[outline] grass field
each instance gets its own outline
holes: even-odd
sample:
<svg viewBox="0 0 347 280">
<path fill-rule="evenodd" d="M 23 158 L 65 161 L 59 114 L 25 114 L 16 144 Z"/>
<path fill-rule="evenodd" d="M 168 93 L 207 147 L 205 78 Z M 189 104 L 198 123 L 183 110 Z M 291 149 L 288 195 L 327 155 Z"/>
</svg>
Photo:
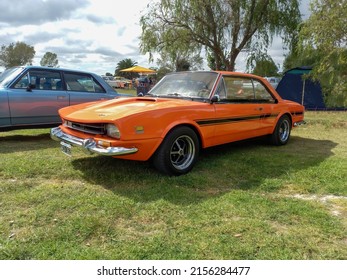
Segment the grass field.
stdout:
<svg viewBox="0 0 347 280">
<path fill-rule="evenodd" d="M 129 89 L 123 88 L 125 89 L 118 88 L 115 90 L 119 93 L 131 94 L 135 96 L 136 96 L 136 89 Z"/>
<path fill-rule="evenodd" d="M 60 152 L 59 144 L 49 138 L 49 129 L 25 130 L 0 132 L 0 259 L 123 259 L 127 260 L 166 259 L 266 259 L 347 259 L 347 113 L 306 112 L 307 125 L 294 129 L 288 146 L 274 147 L 261 140 L 230 144 L 202 151 L 198 162 L 191 173 L 178 177 L 167 177 L 158 173 L 149 163 L 126 161 L 96 156 L 90 157 L 77 152 L 71 159 Z"/>
</svg>

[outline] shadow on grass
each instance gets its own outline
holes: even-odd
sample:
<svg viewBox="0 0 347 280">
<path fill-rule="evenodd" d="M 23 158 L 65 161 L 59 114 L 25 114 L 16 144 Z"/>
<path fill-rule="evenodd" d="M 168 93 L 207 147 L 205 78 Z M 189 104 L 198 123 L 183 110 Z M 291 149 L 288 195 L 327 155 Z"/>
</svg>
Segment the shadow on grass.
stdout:
<svg viewBox="0 0 347 280">
<path fill-rule="evenodd" d="M 32 132 L 29 129 L 23 132 L 27 134 L 21 134 L 21 131 L 13 132 L 14 131 L 8 132 L 0 132 L 0 153 L 6 153 L 19 152 L 39 150 L 54 147 L 55 143 L 50 137 L 49 130 L 43 130 L 38 133 Z"/>
<path fill-rule="evenodd" d="M 293 136 L 287 146 L 275 147 L 267 144 L 261 139 L 233 143 L 203 150 L 195 167 L 190 173 L 177 177 L 169 177 L 158 173 L 149 162 L 141 162 L 121 160 L 108 157 L 92 157 L 80 158 L 72 161 L 74 168 L 82 172 L 84 179 L 90 183 L 99 185 L 115 193 L 143 202 L 163 199 L 180 204 L 189 204 L 198 202 L 210 197 L 217 196 L 236 189 L 246 190 L 250 189 L 254 190 L 263 187 L 264 181 L 274 179 L 280 179 L 284 176 L 319 165 L 323 161 L 333 155 L 332 150 L 338 144 L 327 140 L 315 140 Z M 273 183 L 262 191 L 275 191 L 281 187 L 282 181 L 278 180 L 278 185 Z"/>
</svg>

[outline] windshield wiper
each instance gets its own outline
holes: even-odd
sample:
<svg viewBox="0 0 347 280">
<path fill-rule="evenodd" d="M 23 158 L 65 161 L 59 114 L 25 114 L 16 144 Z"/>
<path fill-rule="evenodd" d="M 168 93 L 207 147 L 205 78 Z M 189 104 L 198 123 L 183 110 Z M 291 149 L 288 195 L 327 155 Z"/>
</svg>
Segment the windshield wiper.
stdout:
<svg viewBox="0 0 347 280">
<path fill-rule="evenodd" d="M 183 96 L 182 95 L 176 92 L 172 93 L 167 94 L 167 96 L 177 96 L 175 97 L 179 96 Z"/>
<path fill-rule="evenodd" d="M 147 93 L 142 96 L 148 96 L 157 97 L 159 96 L 151 93 Z"/>
</svg>

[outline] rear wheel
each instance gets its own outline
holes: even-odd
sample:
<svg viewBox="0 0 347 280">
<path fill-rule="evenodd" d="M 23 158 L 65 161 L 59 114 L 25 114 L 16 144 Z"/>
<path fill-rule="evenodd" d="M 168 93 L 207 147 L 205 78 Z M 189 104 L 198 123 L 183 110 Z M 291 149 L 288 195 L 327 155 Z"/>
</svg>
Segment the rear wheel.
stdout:
<svg viewBox="0 0 347 280">
<path fill-rule="evenodd" d="M 285 115 L 281 117 L 277 123 L 276 127 L 272 135 L 271 136 L 271 142 L 272 144 L 277 146 L 284 145 L 289 141 L 291 130 L 291 122 L 290 118 L 286 115 Z"/>
<path fill-rule="evenodd" d="M 199 142 L 198 138 L 196 134 L 191 128 L 187 127 L 178 127 L 173 130 L 167 135 L 158 149 L 154 155 L 153 160 L 154 166 L 161 172 L 168 175 L 180 175 L 188 173 L 193 167 L 197 160 L 198 155 L 199 151 Z"/>
</svg>

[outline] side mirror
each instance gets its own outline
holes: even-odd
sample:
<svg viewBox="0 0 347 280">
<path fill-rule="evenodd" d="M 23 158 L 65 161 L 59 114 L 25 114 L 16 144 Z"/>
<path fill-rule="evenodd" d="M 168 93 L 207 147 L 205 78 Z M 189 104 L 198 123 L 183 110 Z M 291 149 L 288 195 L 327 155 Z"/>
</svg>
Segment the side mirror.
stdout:
<svg viewBox="0 0 347 280">
<path fill-rule="evenodd" d="M 211 98 L 210 103 L 212 104 L 216 102 L 220 101 L 220 99 L 218 95 L 215 95 Z"/>
<path fill-rule="evenodd" d="M 26 89 L 28 92 L 31 92 L 33 88 L 34 89 L 37 87 L 35 85 L 31 84 L 29 84 Z"/>
</svg>

